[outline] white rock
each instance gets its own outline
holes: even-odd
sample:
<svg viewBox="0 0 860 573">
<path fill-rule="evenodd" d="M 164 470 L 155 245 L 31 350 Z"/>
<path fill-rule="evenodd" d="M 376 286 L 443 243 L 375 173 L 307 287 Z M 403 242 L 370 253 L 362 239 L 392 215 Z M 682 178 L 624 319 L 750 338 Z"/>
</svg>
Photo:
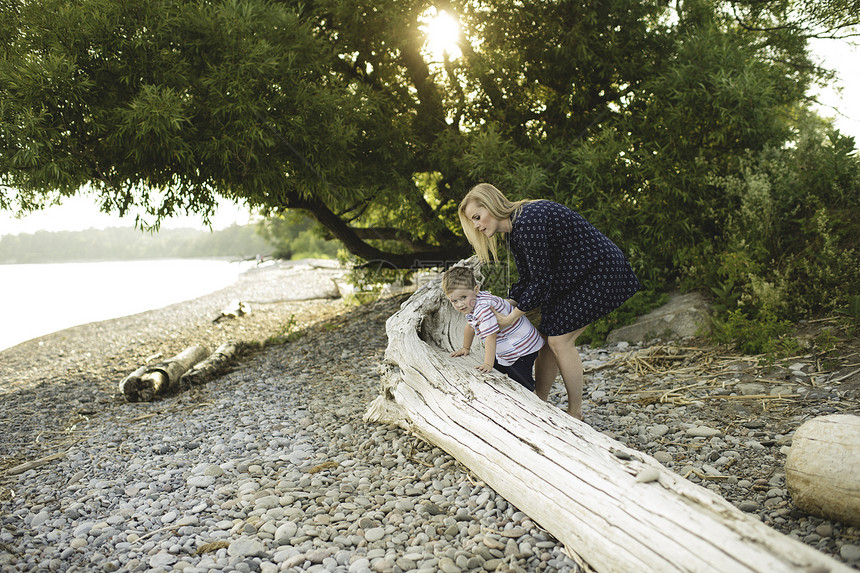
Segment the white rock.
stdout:
<svg viewBox="0 0 860 573">
<path fill-rule="evenodd" d="M 372 528 L 365 531 L 365 539 L 369 542 L 379 541 L 383 538 L 385 534 L 385 530 L 381 527 L 375 527 L 377 528 Z"/>
<path fill-rule="evenodd" d="M 860 546 L 855 545 L 851 544 L 845 544 L 840 547 L 840 556 L 847 561 L 850 562 L 860 561 Z"/>
<path fill-rule="evenodd" d="M 704 437 L 708 438 L 711 437 L 718 436 L 722 433 L 719 430 L 705 426 L 699 426 L 687 429 L 686 434 L 687 436 L 696 437 Z"/>
<path fill-rule="evenodd" d="M 84 522 L 79 525 L 74 529 L 73 534 L 74 537 L 79 538 L 88 535 L 92 528 L 93 528 L 94 522 L 88 521 L 89 522 Z"/>
<path fill-rule="evenodd" d="M 281 565 L 281 570 L 286 570 L 299 565 L 303 563 L 306 559 L 304 554 L 300 554 L 286 559 Z"/>
<path fill-rule="evenodd" d="M 294 522 L 288 521 L 279 526 L 274 535 L 275 544 L 280 545 L 287 545 L 291 539 L 296 536 L 298 529 L 298 525 Z"/>
<path fill-rule="evenodd" d="M 236 540 L 231 542 L 227 550 L 228 554 L 232 557 L 248 557 L 265 555 L 264 547 L 260 541 L 247 537 L 241 537 Z"/>
<path fill-rule="evenodd" d="M 273 495 L 260 497 L 255 502 L 255 508 L 268 510 L 280 506 L 279 497 Z"/>
<path fill-rule="evenodd" d="M 667 434 L 669 430 L 668 426 L 664 424 L 656 424 L 658 425 L 648 426 L 647 431 L 648 435 L 652 437 L 661 437 Z"/>
<path fill-rule="evenodd" d="M 203 488 L 212 486 L 215 483 L 216 479 L 214 476 L 192 476 L 187 480 L 187 484 L 192 487 L 198 487 Z"/>
<path fill-rule="evenodd" d="M 719 470 L 712 466 L 707 464 L 702 464 L 702 468 L 707 475 L 716 476 L 722 474 Z"/>
<path fill-rule="evenodd" d="M 149 566 L 154 569 L 157 568 L 162 568 L 173 564 L 177 562 L 177 558 L 175 555 L 165 552 L 159 552 L 151 558 L 150 557 Z"/>
<path fill-rule="evenodd" d="M 299 554 L 297 550 L 291 546 L 289 546 L 276 552 L 273 557 L 273 562 L 280 564 L 290 558 L 295 556 Z"/>
<path fill-rule="evenodd" d="M 32 518 L 30 526 L 34 528 L 39 526 L 45 523 L 51 515 L 45 510 L 42 510 Z"/>
<path fill-rule="evenodd" d="M 202 475 L 215 477 L 219 477 L 224 475 L 224 470 L 219 466 L 215 464 L 210 464 L 204 471 Z"/>
</svg>

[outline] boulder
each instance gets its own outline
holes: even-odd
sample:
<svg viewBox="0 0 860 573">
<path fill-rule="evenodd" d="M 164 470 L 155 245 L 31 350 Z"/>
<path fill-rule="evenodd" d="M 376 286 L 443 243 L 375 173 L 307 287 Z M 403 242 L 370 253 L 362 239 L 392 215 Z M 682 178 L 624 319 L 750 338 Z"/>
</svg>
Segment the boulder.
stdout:
<svg viewBox="0 0 860 573">
<path fill-rule="evenodd" d="M 802 424 L 794 434 L 791 447 L 786 459 L 785 470 L 786 486 L 797 507 L 812 514 L 829 519 L 834 519 L 856 526 L 860 526 L 860 415 L 834 414 L 817 417 Z"/>
<path fill-rule="evenodd" d="M 618 328 L 609 333 L 607 343 L 615 343 L 623 341 L 634 343 L 644 342 L 654 338 L 675 339 L 688 338 L 707 331 L 709 327 L 709 305 L 703 296 L 696 292 L 682 294 L 674 292 L 666 304 L 639 318 L 634 324 Z"/>
</svg>

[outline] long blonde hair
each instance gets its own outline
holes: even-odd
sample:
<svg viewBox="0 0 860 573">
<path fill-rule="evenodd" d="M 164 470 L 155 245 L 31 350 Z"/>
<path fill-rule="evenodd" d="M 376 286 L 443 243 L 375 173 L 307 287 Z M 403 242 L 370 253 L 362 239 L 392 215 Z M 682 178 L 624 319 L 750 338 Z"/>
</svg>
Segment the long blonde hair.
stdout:
<svg viewBox="0 0 860 573">
<path fill-rule="evenodd" d="M 491 215 L 498 219 L 511 219 L 512 223 L 521 208 L 524 204 L 535 201 L 527 199 L 513 202 L 507 199 L 501 191 L 491 184 L 481 183 L 476 185 L 468 192 L 459 205 L 459 218 L 465 235 L 482 262 L 491 262 L 490 256 L 492 253 L 492 260 L 498 261 L 498 233 L 489 238 L 476 230 L 472 222 L 465 214 L 466 207 L 471 204 L 486 208 Z"/>
</svg>

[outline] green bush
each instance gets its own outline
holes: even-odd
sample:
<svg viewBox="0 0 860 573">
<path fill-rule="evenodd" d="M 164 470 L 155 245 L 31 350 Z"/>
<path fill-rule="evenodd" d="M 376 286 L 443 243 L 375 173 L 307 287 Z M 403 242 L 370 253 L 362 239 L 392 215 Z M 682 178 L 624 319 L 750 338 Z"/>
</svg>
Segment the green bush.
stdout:
<svg viewBox="0 0 860 573">
<path fill-rule="evenodd" d="M 339 241 L 329 239 L 323 236 L 321 227 L 303 212 L 299 211 L 287 211 L 279 215 L 272 216 L 258 224 L 258 232 L 274 250 L 273 257 L 283 259 L 322 258 L 335 258 L 341 245 Z"/>
</svg>

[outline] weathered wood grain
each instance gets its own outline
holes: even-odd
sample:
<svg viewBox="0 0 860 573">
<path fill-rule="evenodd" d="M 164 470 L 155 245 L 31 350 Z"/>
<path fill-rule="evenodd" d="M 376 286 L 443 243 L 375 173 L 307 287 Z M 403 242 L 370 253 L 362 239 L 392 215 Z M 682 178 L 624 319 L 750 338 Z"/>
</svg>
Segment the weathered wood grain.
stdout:
<svg viewBox="0 0 860 573">
<path fill-rule="evenodd" d="M 648 456 L 602 434 L 540 399 L 500 373 L 482 374 L 474 369 L 482 352 L 473 351 L 470 357 L 450 358 L 450 352 L 462 344 L 463 317 L 450 308 L 437 281 L 420 288 L 387 322 L 388 339 L 381 394 L 368 408 L 366 420 L 398 424 L 450 453 L 508 500 L 560 540 L 570 552 L 596 571 L 617 572 L 644 571 L 677 572 L 763 572 L 851 571 L 848 567 L 808 546 L 780 534 L 712 492 L 682 478 Z"/>
</svg>

